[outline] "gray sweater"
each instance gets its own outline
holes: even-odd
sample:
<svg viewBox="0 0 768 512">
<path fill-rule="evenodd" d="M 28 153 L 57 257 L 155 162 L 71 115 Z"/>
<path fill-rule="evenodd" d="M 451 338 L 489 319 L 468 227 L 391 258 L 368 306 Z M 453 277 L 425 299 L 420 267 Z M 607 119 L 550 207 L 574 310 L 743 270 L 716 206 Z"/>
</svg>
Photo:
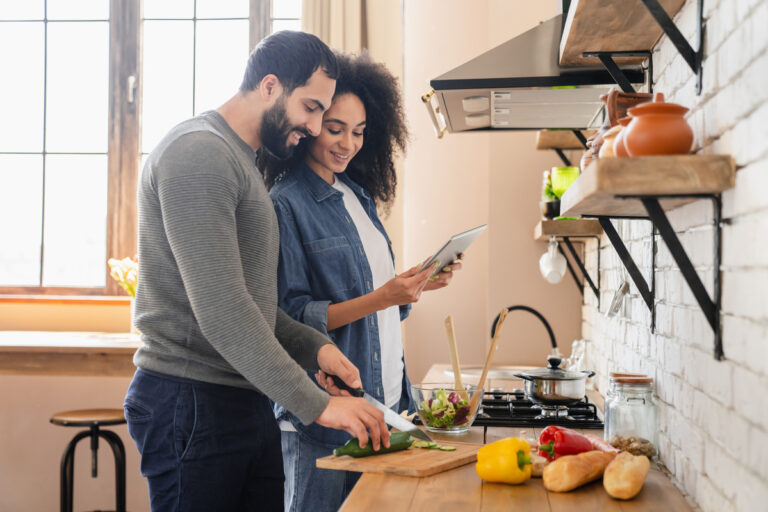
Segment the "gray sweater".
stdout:
<svg viewBox="0 0 768 512">
<path fill-rule="evenodd" d="M 139 231 L 139 283 L 136 300 L 136 325 L 142 333 L 143 344 L 134 357 L 136 366 L 165 374 L 225 385 L 256 389 L 289 410 L 308 425 L 325 409 L 330 397 L 313 383 L 302 368 L 317 369 L 317 350 L 331 341 L 317 331 L 294 320 L 277 307 L 277 269 L 279 257 L 278 221 L 261 175 L 255 165 L 255 154 L 217 112 L 208 112 L 176 126 L 149 155 L 138 186 Z"/>
</svg>

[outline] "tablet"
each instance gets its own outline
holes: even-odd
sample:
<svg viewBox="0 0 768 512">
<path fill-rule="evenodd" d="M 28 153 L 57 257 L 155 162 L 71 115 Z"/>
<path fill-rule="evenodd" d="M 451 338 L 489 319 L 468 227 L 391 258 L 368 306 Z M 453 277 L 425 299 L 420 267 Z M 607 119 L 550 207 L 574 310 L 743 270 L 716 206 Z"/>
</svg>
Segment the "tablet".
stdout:
<svg viewBox="0 0 768 512">
<path fill-rule="evenodd" d="M 433 276 L 441 272 L 443 267 L 447 266 L 457 259 L 460 254 L 464 253 L 474 240 L 487 228 L 487 224 L 485 224 L 469 230 L 455 235 L 450 238 L 424 265 L 429 266 L 439 262 L 439 264 L 431 275 Z"/>
</svg>

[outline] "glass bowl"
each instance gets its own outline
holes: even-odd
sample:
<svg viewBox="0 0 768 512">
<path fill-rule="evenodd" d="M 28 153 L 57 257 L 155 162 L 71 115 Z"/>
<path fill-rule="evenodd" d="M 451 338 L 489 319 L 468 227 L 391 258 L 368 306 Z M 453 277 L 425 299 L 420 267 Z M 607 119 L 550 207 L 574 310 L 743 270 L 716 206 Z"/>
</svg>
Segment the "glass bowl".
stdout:
<svg viewBox="0 0 768 512">
<path fill-rule="evenodd" d="M 479 389 L 474 385 L 465 385 L 465 389 L 459 390 L 452 386 L 444 383 L 426 383 L 411 386 L 411 391 L 421 423 L 425 425 L 428 431 L 438 433 L 452 433 L 459 434 L 467 432 L 473 423 L 482 400 L 483 389 Z M 479 393 L 475 410 L 470 411 L 470 405 L 473 396 Z"/>
</svg>

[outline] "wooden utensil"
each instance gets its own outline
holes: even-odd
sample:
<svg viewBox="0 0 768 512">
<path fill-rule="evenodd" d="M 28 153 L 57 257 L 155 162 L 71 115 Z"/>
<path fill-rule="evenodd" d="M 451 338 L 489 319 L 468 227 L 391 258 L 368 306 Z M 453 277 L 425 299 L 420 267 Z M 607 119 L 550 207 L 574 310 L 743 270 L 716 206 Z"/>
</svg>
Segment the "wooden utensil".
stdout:
<svg viewBox="0 0 768 512">
<path fill-rule="evenodd" d="M 455 387 L 459 392 L 462 399 L 469 401 L 469 397 L 463 385 L 461 377 L 459 359 L 453 319 L 450 314 L 445 320 L 445 326 L 449 344 L 449 349 L 454 376 L 454 383 Z"/>
<path fill-rule="evenodd" d="M 508 312 L 506 307 L 500 311 L 496 328 L 488 354 L 477 386 L 477 390 L 472 397 L 470 404 L 470 415 L 474 416 L 483 393 L 479 391 L 483 389 L 487 375 L 493 355 L 495 352 L 502 326 Z"/>
</svg>

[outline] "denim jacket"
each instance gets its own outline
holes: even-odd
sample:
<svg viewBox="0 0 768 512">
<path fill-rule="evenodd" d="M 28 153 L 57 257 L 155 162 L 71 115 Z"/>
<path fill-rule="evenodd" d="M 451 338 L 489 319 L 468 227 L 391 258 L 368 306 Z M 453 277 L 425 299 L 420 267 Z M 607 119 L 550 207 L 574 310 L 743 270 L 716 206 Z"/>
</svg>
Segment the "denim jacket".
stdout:
<svg viewBox="0 0 768 512">
<path fill-rule="evenodd" d="M 292 317 L 328 335 L 360 371 L 363 388 L 379 401 L 384 402 L 377 314 L 373 314 L 331 331 L 327 331 L 328 305 L 357 298 L 373 291 L 371 269 L 355 225 L 344 205 L 343 194 L 314 173 L 306 164 L 300 163 L 269 191 L 278 217 L 280 236 L 280 258 L 278 272 L 279 306 Z M 306 427 L 281 406 L 275 405 L 275 415 L 280 420 L 289 419 L 299 432 L 313 440 L 332 446 L 343 444 L 351 437 L 342 431 L 325 428 L 314 423 Z M 375 204 L 368 192 L 349 178 L 344 172 L 335 176 L 352 189 L 375 226 L 384 235 L 394 260 L 390 241 L 377 215 Z M 403 409 L 414 410 L 410 397 L 410 384 L 404 369 L 401 399 L 397 412 Z M 403 321 L 409 314 L 410 305 L 400 306 L 400 317 Z"/>
</svg>

